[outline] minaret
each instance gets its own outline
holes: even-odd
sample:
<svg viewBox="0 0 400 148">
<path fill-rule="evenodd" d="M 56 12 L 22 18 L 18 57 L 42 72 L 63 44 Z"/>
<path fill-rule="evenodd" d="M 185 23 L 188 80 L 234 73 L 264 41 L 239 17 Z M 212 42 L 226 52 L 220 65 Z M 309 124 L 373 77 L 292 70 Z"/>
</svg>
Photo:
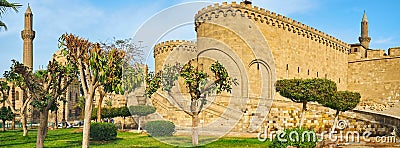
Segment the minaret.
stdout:
<svg viewBox="0 0 400 148">
<path fill-rule="evenodd" d="M 24 44 L 23 45 L 23 64 L 33 70 L 33 40 L 35 37 L 35 31 L 33 31 L 33 15 L 30 8 L 29 3 L 25 13 L 24 24 L 24 29 L 25 30 L 21 31 L 21 36 L 23 40 Z"/>
<path fill-rule="evenodd" d="M 359 37 L 359 40 L 361 44 L 364 48 L 369 49 L 369 46 L 371 39 L 368 35 L 368 21 L 365 10 L 364 13 L 361 24 L 361 37 Z"/>
</svg>

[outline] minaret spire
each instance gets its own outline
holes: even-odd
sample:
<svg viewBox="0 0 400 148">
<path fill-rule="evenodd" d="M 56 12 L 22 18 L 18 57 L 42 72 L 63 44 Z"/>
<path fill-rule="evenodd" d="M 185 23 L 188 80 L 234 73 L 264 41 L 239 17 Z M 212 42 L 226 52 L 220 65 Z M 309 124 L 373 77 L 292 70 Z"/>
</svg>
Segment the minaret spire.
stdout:
<svg viewBox="0 0 400 148">
<path fill-rule="evenodd" d="M 371 39 L 368 34 L 368 21 L 367 16 L 365 10 L 363 16 L 361 23 L 361 37 L 359 37 L 359 40 L 361 44 L 364 48 L 369 49 L 369 46 Z"/>
<path fill-rule="evenodd" d="M 362 20 L 362 22 L 368 22 L 367 15 L 366 16 L 366 11 L 364 9 L 364 14 Z"/>
<path fill-rule="evenodd" d="M 33 16 L 29 3 L 25 13 L 24 24 L 24 29 L 25 30 L 21 31 L 21 36 L 23 40 L 23 64 L 33 70 L 33 40 L 35 37 L 35 32 L 33 29 Z"/>
</svg>

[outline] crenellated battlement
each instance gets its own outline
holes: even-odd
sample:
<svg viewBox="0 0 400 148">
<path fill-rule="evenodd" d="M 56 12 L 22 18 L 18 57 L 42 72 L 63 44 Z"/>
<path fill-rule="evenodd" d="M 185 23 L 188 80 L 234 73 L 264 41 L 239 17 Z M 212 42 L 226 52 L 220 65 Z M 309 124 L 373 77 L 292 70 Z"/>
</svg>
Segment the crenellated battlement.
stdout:
<svg viewBox="0 0 400 148">
<path fill-rule="evenodd" d="M 257 21 L 261 23 L 265 23 L 272 26 L 277 27 L 290 32 L 298 34 L 300 36 L 305 37 L 309 39 L 314 41 L 341 51 L 345 53 L 348 53 L 350 49 L 350 45 L 334 37 L 307 25 L 282 15 L 281 14 L 277 14 L 256 6 L 252 6 L 251 4 L 244 4 L 244 2 L 239 3 L 233 2 L 229 5 L 226 1 L 221 4 L 216 4 L 208 6 L 199 11 L 195 16 L 196 31 L 199 25 L 205 22 L 214 18 L 231 16 L 234 17 L 236 16 L 247 17 L 252 20 Z"/>
<path fill-rule="evenodd" d="M 182 40 L 169 40 L 171 41 L 167 41 L 159 43 L 154 47 L 154 57 L 155 57 L 160 54 L 165 53 L 167 53 L 173 50 L 182 50 L 187 51 L 196 52 L 197 50 L 196 42 L 192 41 Z"/>
</svg>

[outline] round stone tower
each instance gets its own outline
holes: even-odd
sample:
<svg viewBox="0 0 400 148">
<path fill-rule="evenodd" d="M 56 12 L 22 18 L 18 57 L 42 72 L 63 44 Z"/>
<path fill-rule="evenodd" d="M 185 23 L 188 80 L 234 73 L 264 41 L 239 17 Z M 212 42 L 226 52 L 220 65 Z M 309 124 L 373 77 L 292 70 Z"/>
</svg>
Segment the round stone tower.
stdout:
<svg viewBox="0 0 400 148">
<path fill-rule="evenodd" d="M 172 62 L 177 62 L 179 58 L 183 58 L 188 60 L 189 59 L 194 57 L 195 53 L 197 50 L 196 43 L 192 41 L 180 40 L 170 40 L 172 41 L 167 41 L 159 43 L 160 44 L 155 45 L 154 49 L 155 67 L 155 72 L 161 71 L 164 64 L 176 64 Z"/>
</svg>

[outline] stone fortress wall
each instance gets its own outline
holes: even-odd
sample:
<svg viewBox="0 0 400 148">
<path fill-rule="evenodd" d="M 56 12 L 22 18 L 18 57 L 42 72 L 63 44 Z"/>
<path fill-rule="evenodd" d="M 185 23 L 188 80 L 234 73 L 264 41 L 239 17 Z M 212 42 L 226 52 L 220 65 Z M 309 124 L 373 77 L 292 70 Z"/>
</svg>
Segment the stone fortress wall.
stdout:
<svg viewBox="0 0 400 148">
<path fill-rule="evenodd" d="M 347 54 L 351 46 L 339 40 L 318 30 L 286 17 L 264 9 L 260 9 L 256 6 L 246 5 L 243 3 L 237 5 L 234 1 L 232 4 L 222 3 L 222 5 L 215 4 L 214 6 L 210 6 L 199 11 L 195 17 L 196 21 L 196 26 L 198 37 L 202 37 L 215 38 L 231 46 L 238 46 L 239 48 L 244 45 L 236 40 L 238 39 L 251 40 L 260 40 L 262 39 L 252 37 L 252 34 L 245 34 L 230 40 L 225 37 L 229 36 L 224 31 L 226 27 L 237 23 L 239 19 L 248 19 L 257 26 L 257 28 L 250 28 L 244 23 L 239 30 L 260 29 L 268 45 L 272 53 L 276 67 L 277 79 L 292 78 L 310 78 L 317 77 L 330 79 L 336 82 L 341 90 L 347 89 Z M 225 25 L 217 29 L 213 29 L 214 26 L 209 25 L 214 24 Z"/>
<path fill-rule="evenodd" d="M 395 48 L 390 50 L 391 54 L 384 56 L 382 51 L 374 50 L 360 50 L 366 51 L 365 56 L 359 51 L 352 50 L 352 45 L 348 44 L 309 26 L 276 13 L 248 4 L 231 2 L 232 4 L 224 3 L 206 7 L 199 11 L 195 16 L 195 21 L 197 36 L 197 43 L 182 41 L 169 41 L 158 44 L 154 47 L 155 70 L 159 71 L 167 58 L 181 56 L 188 53 L 190 58 L 205 53 L 229 59 L 224 66 L 228 69 L 242 74 L 242 91 L 238 97 L 248 100 L 244 102 L 230 102 L 228 93 L 223 95 L 218 100 L 214 102 L 200 114 L 200 125 L 205 125 L 220 117 L 227 118 L 234 118 L 223 113 L 229 103 L 236 104 L 243 111 L 243 115 L 232 131 L 237 132 L 250 132 L 250 119 L 265 119 L 263 113 L 257 112 L 258 104 L 264 100 L 275 99 L 266 119 L 262 124 L 263 128 L 268 126 L 270 130 L 296 126 L 298 120 L 298 115 L 301 111 L 301 105 L 282 97 L 273 89 L 273 85 L 277 79 L 296 78 L 327 78 L 337 83 L 339 90 L 347 90 L 361 92 L 363 105 L 367 99 L 376 102 L 398 102 L 399 96 L 399 79 L 400 65 L 398 56 L 399 50 Z M 307 127 L 315 128 L 318 132 L 330 128 L 334 117 L 334 111 L 316 104 L 311 104 L 306 116 Z M 158 111 L 167 119 L 179 125 L 190 126 L 190 117 L 169 103 L 162 93 L 157 93 L 152 102 L 158 108 L 163 108 Z M 341 114 L 342 119 L 348 120 L 351 130 L 358 129 L 367 129 L 380 132 L 391 131 L 393 127 L 373 121 L 368 121 L 361 112 Z M 175 50 L 179 50 L 178 54 L 172 56 L 168 54 Z M 252 65 L 257 62 L 257 66 Z"/>
<path fill-rule="evenodd" d="M 391 115 L 400 117 L 400 113 L 393 110 L 398 103 L 399 105 L 400 95 L 400 48 L 390 48 L 387 55 L 384 50 L 367 50 L 367 58 L 358 58 L 356 53 L 349 56 L 348 76 L 349 82 L 348 90 L 356 91 L 361 93 L 362 98 L 362 102 L 360 105 L 360 109 L 363 109 L 377 111 L 381 111 Z M 389 108 L 392 111 L 388 111 Z"/>
</svg>

